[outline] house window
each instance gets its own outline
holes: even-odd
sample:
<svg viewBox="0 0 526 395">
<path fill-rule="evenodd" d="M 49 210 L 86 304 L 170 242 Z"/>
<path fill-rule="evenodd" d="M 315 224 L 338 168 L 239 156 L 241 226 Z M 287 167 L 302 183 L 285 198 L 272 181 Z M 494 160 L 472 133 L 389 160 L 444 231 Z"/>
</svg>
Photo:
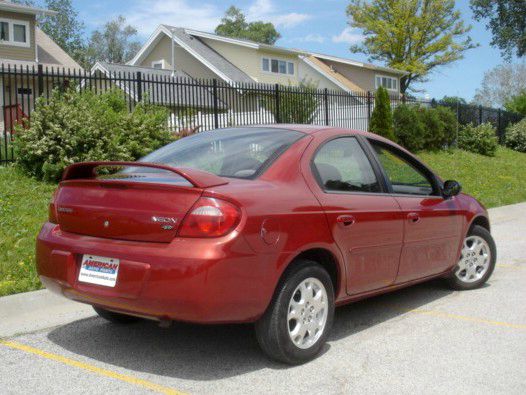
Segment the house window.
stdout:
<svg viewBox="0 0 526 395">
<path fill-rule="evenodd" d="M 277 74 L 294 75 L 294 62 L 288 62 L 284 60 L 267 58 L 262 58 L 262 70 L 265 72 L 275 73 Z"/>
<path fill-rule="evenodd" d="M 376 82 L 375 86 L 377 90 L 380 86 L 381 86 L 389 90 L 396 91 L 398 90 L 398 79 L 396 78 L 390 77 L 388 76 L 376 75 Z"/>
<path fill-rule="evenodd" d="M 0 22 L 0 40 L 8 42 L 9 40 L 9 23 L 7 22 Z"/>
<path fill-rule="evenodd" d="M 151 62 L 151 67 L 155 69 L 164 69 L 164 59 L 160 60 Z"/>
<path fill-rule="evenodd" d="M 0 19 L 0 44 L 15 46 L 21 46 L 28 47 L 30 46 L 29 37 L 29 21 L 22 21 L 6 19 Z"/>
</svg>

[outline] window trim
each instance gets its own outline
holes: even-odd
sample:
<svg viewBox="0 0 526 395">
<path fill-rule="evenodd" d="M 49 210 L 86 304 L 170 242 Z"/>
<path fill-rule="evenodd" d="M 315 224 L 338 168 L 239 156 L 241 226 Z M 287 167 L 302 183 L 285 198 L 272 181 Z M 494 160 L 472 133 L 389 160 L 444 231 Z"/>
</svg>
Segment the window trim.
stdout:
<svg viewBox="0 0 526 395">
<path fill-rule="evenodd" d="M 151 68 L 158 69 L 153 65 L 161 65 L 161 69 L 165 69 L 165 59 L 158 59 L 160 60 L 155 60 L 151 62 Z"/>
<path fill-rule="evenodd" d="M 343 135 L 332 136 L 332 137 L 321 142 L 312 154 L 310 161 L 310 170 L 318 186 L 323 193 L 329 194 L 370 195 L 379 196 L 383 195 L 385 196 L 389 195 L 389 191 L 384 174 L 378 164 L 376 159 L 372 155 L 366 141 L 363 141 L 362 136 L 357 135 L 341 134 Z M 338 191 L 326 189 L 322 182 L 314 161 L 318 153 L 324 146 L 332 141 L 341 138 L 350 138 L 356 140 L 370 164 L 374 174 L 380 187 L 380 192 L 345 191 Z"/>
<path fill-rule="evenodd" d="M 375 75 L 375 89 L 377 89 L 381 86 L 383 86 L 382 84 L 378 85 L 377 80 L 379 78 L 388 78 L 396 81 L 397 88 L 396 89 L 384 87 L 386 89 L 389 91 L 395 92 L 399 92 L 399 88 L 400 86 L 398 77 L 393 77 L 388 75 L 376 74 Z"/>
<path fill-rule="evenodd" d="M 443 199 L 441 191 L 441 183 L 435 173 L 429 168 L 417 159 L 411 155 L 390 144 L 374 138 L 366 137 L 365 139 L 371 154 L 378 166 L 384 180 L 387 186 L 388 194 L 391 196 L 410 197 L 421 198 L 436 198 Z M 399 156 L 411 165 L 416 170 L 422 173 L 430 182 L 433 188 L 433 192 L 429 195 L 409 194 L 394 192 L 391 182 L 380 161 L 376 152 L 373 147 L 373 143 L 392 152 L 396 155 Z"/>
<path fill-rule="evenodd" d="M 8 23 L 9 40 L 5 41 L 6 40 L 0 40 L 0 45 L 22 47 L 27 48 L 31 47 L 30 21 L 21 20 L 6 18 L 0 18 L 0 22 Z M 15 23 L 17 25 L 21 25 L 25 26 L 26 36 L 26 41 L 24 42 L 14 41 L 14 27 Z"/>
<path fill-rule="evenodd" d="M 266 56 L 262 56 L 261 58 L 260 65 L 260 69 L 262 73 L 274 75 L 289 76 L 295 76 L 296 74 L 296 65 L 294 61 L 282 58 L 272 57 Z M 285 62 L 286 73 L 275 72 L 272 72 L 272 60 L 281 61 Z M 269 64 L 269 69 L 267 72 L 263 67 L 264 59 L 268 60 Z M 289 75 L 289 63 L 293 64 L 293 73 Z M 279 63 L 278 65 L 278 70 L 279 68 Z"/>
</svg>

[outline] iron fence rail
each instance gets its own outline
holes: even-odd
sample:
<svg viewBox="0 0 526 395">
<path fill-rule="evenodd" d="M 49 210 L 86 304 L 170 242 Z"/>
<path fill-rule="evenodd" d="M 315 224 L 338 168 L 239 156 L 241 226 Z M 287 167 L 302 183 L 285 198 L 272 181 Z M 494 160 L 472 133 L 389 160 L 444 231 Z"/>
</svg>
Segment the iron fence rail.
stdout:
<svg viewBox="0 0 526 395">
<path fill-rule="evenodd" d="M 334 90 L 253 83 L 239 83 L 231 85 L 217 80 L 189 79 L 167 75 L 166 69 L 162 74 L 153 69 L 151 73 L 133 72 L 88 72 L 82 70 L 36 66 L 2 65 L 0 67 L 0 163 L 14 161 L 13 141 L 16 137 L 15 126 L 20 123 L 29 124 L 38 98 L 49 99 L 54 89 L 63 89 L 72 87 L 81 91 L 88 90 L 99 93 L 114 89 L 122 93 L 130 112 L 140 102 L 164 106 L 169 110 L 168 127 L 175 133 L 188 129 L 209 130 L 228 126 L 281 123 L 301 123 L 333 126 L 367 131 L 374 105 L 374 92 L 347 92 Z M 521 120 L 519 115 L 496 109 L 470 105 L 449 105 L 455 111 L 459 124 L 490 122 L 495 125 L 499 139 L 502 143 L 507 124 Z M 433 106 L 437 102 L 415 99 L 405 99 L 399 96 L 391 96 L 392 109 L 404 102 Z"/>
</svg>

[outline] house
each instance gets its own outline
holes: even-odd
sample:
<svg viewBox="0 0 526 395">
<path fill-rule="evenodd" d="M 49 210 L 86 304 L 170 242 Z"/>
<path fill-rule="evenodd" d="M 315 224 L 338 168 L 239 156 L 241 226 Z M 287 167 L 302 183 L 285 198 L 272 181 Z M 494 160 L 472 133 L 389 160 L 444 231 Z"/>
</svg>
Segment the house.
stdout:
<svg viewBox="0 0 526 395">
<path fill-rule="evenodd" d="M 309 81 L 317 85 L 318 89 L 328 89 L 336 91 L 355 92 L 375 91 L 379 86 L 385 86 L 392 95 L 398 95 L 400 91 L 400 78 L 406 73 L 399 70 L 297 49 L 291 49 L 253 42 L 248 40 L 224 37 L 211 33 L 161 24 L 153 33 L 134 58 L 130 61 L 128 65 L 171 70 L 180 70 L 195 78 L 211 79 L 215 78 L 234 86 L 241 86 L 245 83 L 279 84 L 297 86 L 303 81 Z"/>
<path fill-rule="evenodd" d="M 39 65 L 45 68 L 50 67 L 57 69 L 80 69 L 80 65 L 76 62 L 46 34 L 36 26 L 36 16 L 41 15 L 53 15 L 57 12 L 31 6 L 23 5 L 4 0 L 0 0 L 0 104 L 2 108 L 0 116 L 0 128 L 8 133 L 12 131 L 13 124 L 21 118 L 28 117 L 33 108 L 37 86 L 35 75 Z M 53 86 L 52 78 L 43 78 L 42 85 L 46 87 Z"/>
</svg>

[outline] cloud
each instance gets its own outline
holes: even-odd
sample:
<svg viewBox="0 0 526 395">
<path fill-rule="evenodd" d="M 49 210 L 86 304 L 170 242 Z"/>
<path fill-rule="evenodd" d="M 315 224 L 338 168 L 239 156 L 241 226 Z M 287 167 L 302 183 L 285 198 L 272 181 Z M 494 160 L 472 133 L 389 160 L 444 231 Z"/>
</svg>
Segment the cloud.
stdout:
<svg viewBox="0 0 526 395">
<path fill-rule="evenodd" d="M 255 0 L 248 9 L 246 15 L 248 21 L 254 21 L 258 20 L 271 22 L 277 27 L 288 28 L 296 26 L 310 19 L 311 15 L 303 13 L 298 13 L 294 12 L 288 13 L 278 13 L 275 6 L 271 0 Z"/>
<path fill-rule="evenodd" d="M 200 2 L 197 4 L 188 0 L 173 0 L 169 1 L 161 0 L 141 0 L 135 5 L 129 7 L 128 12 L 123 13 L 126 18 L 128 23 L 136 27 L 140 35 L 144 36 L 148 36 L 156 29 L 159 24 L 165 24 L 183 27 L 193 28 L 198 30 L 213 31 L 220 22 L 224 10 L 219 8 L 214 4 Z"/>
<path fill-rule="evenodd" d="M 325 37 L 319 34 L 315 33 L 313 34 L 307 34 L 306 36 L 293 38 L 287 41 L 294 42 L 305 42 L 322 43 L 325 41 Z"/>
<path fill-rule="evenodd" d="M 347 27 L 338 35 L 332 36 L 332 40 L 334 43 L 338 43 L 357 44 L 363 41 L 364 40 L 364 36 L 360 33 L 356 31 L 349 27 Z"/>
</svg>

